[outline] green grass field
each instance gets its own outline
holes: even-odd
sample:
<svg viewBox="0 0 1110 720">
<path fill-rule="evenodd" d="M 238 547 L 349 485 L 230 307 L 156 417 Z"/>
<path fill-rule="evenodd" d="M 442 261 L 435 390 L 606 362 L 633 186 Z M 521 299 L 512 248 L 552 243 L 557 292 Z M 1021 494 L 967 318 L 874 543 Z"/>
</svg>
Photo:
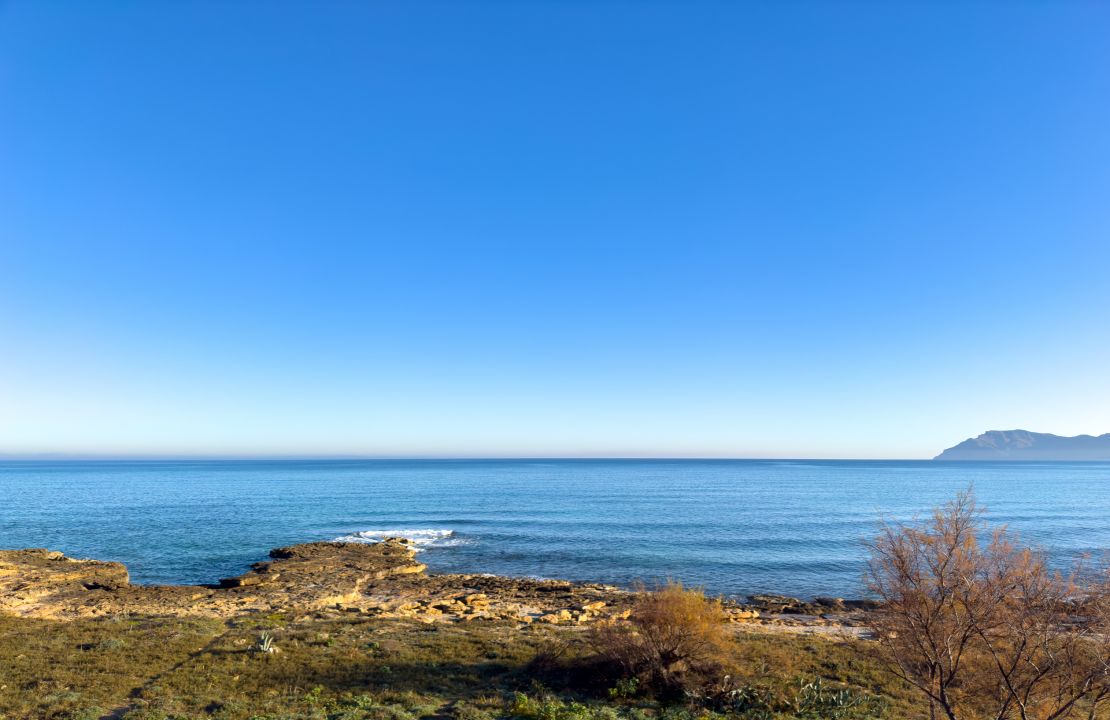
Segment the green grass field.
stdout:
<svg viewBox="0 0 1110 720">
<path fill-rule="evenodd" d="M 742 718 L 914 718 L 912 697 L 871 659 L 866 642 L 760 634 L 739 634 L 729 651 L 728 670 L 741 689 L 726 708 L 686 697 L 664 702 L 640 695 L 634 686 L 591 671 L 588 633 L 576 628 L 481 624 L 433 624 L 354 618 L 290 620 L 281 616 L 253 616 L 228 621 L 165 619 L 131 617 L 63 622 L 0 617 L 0 719 L 17 720 L 37 718 L 157 720 L 193 718 L 343 720 L 414 720 L 421 718 L 472 720 L 512 717 L 539 720 L 602 720 L 728 716 Z M 257 649 L 262 632 L 270 635 L 277 652 L 263 653 Z"/>
</svg>

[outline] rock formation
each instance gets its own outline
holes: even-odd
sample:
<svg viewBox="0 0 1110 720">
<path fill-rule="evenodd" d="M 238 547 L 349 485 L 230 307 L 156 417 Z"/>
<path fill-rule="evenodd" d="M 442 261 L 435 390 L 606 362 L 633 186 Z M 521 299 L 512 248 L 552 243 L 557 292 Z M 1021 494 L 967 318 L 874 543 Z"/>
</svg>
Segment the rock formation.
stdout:
<svg viewBox="0 0 1110 720">
<path fill-rule="evenodd" d="M 310 613 L 353 612 L 376 616 L 410 618 L 424 621 L 488 619 L 580 623 L 621 613 L 627 606 L 627 593 L 608 586 L 472 575 L 427 575 L 407 539 L 393 538 L 374 544 L 323 542 L 295 545 L 270 551 L 271 560 L 254 564 L 249 572 L 206 586 L 151 586 L 130 584 L 126 567 L 120 563 L 73 559 L 43 549 L 0 551 L 0 613 L 39 618 L 68 619 L 130 613 L 143 615 L 229 617 L 247 613 Z"/>
<path fill-rule="evenodd" d="M 319 542 L 274 549 L 268 561 L 255 563 L 247 573 L 209 585 L 175 586 L 131 585 L 126 567 L 121 563 L 71 559 L 58 552 L 40 549 L 0 551 L 0 614 L 59 620 L 132 615 L 146 616 L 231 618 L 254 613 L 282 613 L 295 618 L 356 614 L 365 617 L 402 619 L 427 623 L 489 621 L 525 624 L 579 625 L 628 618 L 636 595 L 607 585 L 468 574 L 427 574 L 408 539 L 392 538 L 376 544 Z M 832 625 L 843 627 L 863 625 L 862 613 L 874 608 L 865 603 L 823 597 L 808 603 L 788 596 L 756 595 L 744 603 L 724 602 L 728 622 L 762 626 L 790 626 L 810 630 Z"/>
</svg>

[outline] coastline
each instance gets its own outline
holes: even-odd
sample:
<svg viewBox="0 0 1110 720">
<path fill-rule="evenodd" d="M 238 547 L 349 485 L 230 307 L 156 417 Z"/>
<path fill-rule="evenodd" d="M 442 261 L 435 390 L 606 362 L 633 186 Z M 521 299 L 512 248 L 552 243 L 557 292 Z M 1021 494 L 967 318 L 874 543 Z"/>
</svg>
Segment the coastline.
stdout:
<svg viewBox="0 0 1110 720">
<path fill-rule="evenodd" d="M 377 543 L 315 542 L 273 549 L 268 561 L 254 563 L 246 573 L 204 585 L 132 585 L 123 563 L 68 558 L 60 552 L 38 549 L 0 551 L 0 615 L 55 620 L 129 616 L 227 618 L 273 613 L 322 618 L 339 616 L 411 620 L 427 624 L 485 622 L 584 626 L 627 618 L 636 592 L 611 585 L 481 574 L 432 574 L 417 559 L 413 541 L 395 536 Z M 753 631 L 867 636 L 867 615 L 876 605 L 869 601 L 817 598 L 808 602 L 790 596 L 765 594 L 748 597 L 746 601 L 722 600 L 731 625 Z"/>
<path fill-rule="evenodd" d="M 881 514 L 902 520 L 972 483 L 993 518 L 1039 538 L 1042 548 L 1065 565 L 1088 547 L 1110 547 L 1110 496 L 1105 493 L 1104 473 L 1092 466 L 1008 464 L 870 463 L 573 461 L 563 463 L 382 461 L 349 463 L 85 463 L 0 469 L 10 502 L 0 503 L 5 548 L 52 547 L 73 556 L 126 561 L 135 583 L 200 584 L 243 572 L 275 546 L 371 533 L 376 539 L 416 531 L 452 534 L 425 545 L 418 557 L 433 572 L 527 576 L 613 584 L 620 587 L 675 578 L 733 598 L 764 592 L 811 598 L 821 595 L 863 597 L 864 541 L 875 534 Z M 1083 526 L 1091 530 L 1080 538 L 1067 528 Z M 163 509 L 153 515 L 142 510 L 148 503 Z"/>
<path fill-rule="evenodd" d="M 430 720 L 673 720 L 669 701 L 630 695 L 607 673 L 593 673 L 597 641 L 643 598 L 635 591 L 602 584 L 471 574 L 429 574 L 410 543 L 398 538 L 375 544 L 323 542 L 277 548 L 243 574 L 204 585 L 132 585 L 122 563 L 74 559 L 43 549 L 0 551 L 0 667 L 0 720 L 201 720 Z M 902 688 L 885 676 L 874 655 L 867 610 L 833 599 L 809 603 L 783 596 L 762 595 L 745 602 L 723 601 L 732 673 L 744 687 L 757 688 L 784 708 L 793 707 L 804 692 L 827 683 L 869 707 L 896 706 L 891 720 L 913 717 Z M 521 713 L 534 705 L 545 713 Z"/>
</svg>

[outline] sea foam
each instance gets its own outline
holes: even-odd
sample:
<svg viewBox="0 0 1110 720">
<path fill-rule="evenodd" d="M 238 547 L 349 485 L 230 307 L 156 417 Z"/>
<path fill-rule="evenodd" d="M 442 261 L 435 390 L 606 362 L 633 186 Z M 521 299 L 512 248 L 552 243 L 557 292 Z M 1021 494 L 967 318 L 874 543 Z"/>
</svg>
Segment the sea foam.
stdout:
<svg viewBox="0 0 1110 720">
<path fill-rule="evenodd" d="M 334 542 L 347 542 L 373 544 L 378 543 L 389 537 L 400 537 L 408 539 L 418 552 L 431 547 L 451 547 L 463 544 L 464 540 L 456 536 L 454 530 L 444 529 L 422 529 L 400 528 L 398 529 L 374 529 L 359 531 L 335 538 Z"/>
</svg>

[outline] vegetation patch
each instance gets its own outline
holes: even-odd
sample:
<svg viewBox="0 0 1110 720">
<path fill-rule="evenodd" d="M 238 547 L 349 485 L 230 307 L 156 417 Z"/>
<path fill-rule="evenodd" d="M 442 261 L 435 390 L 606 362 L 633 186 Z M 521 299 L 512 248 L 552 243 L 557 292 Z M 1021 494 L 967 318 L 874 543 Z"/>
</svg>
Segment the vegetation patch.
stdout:
<svg viewBox="0 0 1110 720">
<path fill-rule="evenodd" d="M 867 643 L 760 634 L 730 635 L 723 650 L 731 671 L 732 697 L 707 692 L 660 698 L 629 678 L 595 672 L 598 653 L 591 631 L 573 627 L 467 623 L 450 625 L 362 618 L 280 618 L 259 616 L 224 621 L 152 618 L 86 619 L 66 622 L 0 617 L 0 717 L 4 720 L 81 720 L 107 717 L 130 720 L 417 720 L 490 720 L 515 717 L 560 720 L 619 718 L 791 717 L 845 689 L 855 697 L 880 697 L 887 704 L 881 717 L 909 718 L 906 690 L 869 657 Z M 268 636 L 270 652 L 260 651 L 262 633 Z M 814 699 L 798 701 L 807 692 Z"/>
</svg>

